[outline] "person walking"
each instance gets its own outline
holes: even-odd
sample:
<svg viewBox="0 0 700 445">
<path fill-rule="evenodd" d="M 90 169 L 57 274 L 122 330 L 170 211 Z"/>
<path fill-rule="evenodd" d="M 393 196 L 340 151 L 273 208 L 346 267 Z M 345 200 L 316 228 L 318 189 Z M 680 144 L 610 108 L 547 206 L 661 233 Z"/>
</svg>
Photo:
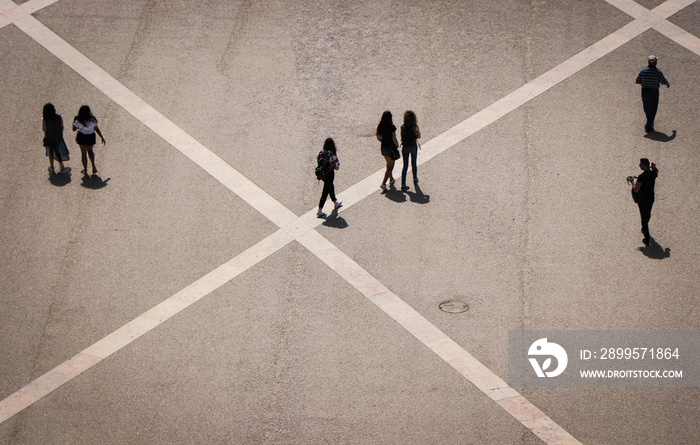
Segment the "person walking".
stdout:
<svg viewBox="0 0 700 445">
<path fill-rule="evenodd" d="M 641 158 L 639 166 L 643 171 L 636 179 L 632 191 L 636 195 L 636 199 L 640 212 L 642 228 L 642 232 L 644 236 L 643 242 L 647 247 L 650 243 L 649 223 L 651 216 L 651 212 L 654 202 L 654 195 L 655 181 L 658 176 L 658 170 L 654 162 L 650 164 L 648 158 Z"/>
<path fill-rule="evenodd" d="M 334 204 L 334 209 L 339 209 L 342 205 L 342 201 L 336 199 L 334 187 L 334 172 L 339 169 L 340 163 L 337 156 L 337 148 L 332 138 L 327 138 L 324 143 L 323 149 L 318 156 L 319 159 L 325 159 L 327 164 L 327 170 L 323 179 L 324 185 L 318 208 L 317 217 L 322 218 L 327 216 L 323 210 L 327 197 L 330 196 L 331 200 Z"/>
<path fill-rule="evenodd" d="M 96 175 L 97 171 L 95 163 L 95 158 L 93 148 L 96 143 L 95 132 L 100 136 L 103 146 L 106 142 L 99 128 L 98 121 L 92 113 L 88 105 L 84 105 L 80 107 L 77 117 L 75 116 L 73 124 L 73 131 L 77 131 L 76 140 L 81 149 L 82 163 L 84 168 L 80 173 L 87 176 L 87 159 L 89 158 L 92 165 L 92 173 Z"/>
<path fill-rule="evenodd" d="M 636 84 L 641 84 L 641 93 L 644 111 L 646 115 L 647 121 L 645 125 L 645 129 L 647 133 L 654 132 L 654 122 L 658 107 L 660 85 L 665 85 L 668 89 L 670 85 L 663 74 L 656 66 L 659 58 L 651 54 L 648 58 L 648 66 L 640 71 L 636 79 Z"/>
<path fill-rule="evenodd" d="M 56 113 L 54 105 L 50 103 L 46 103 L 43 108 L 42 127 L 44 134 L 43 144 L 46 150 L 46 155 L 49 159 L 50 165 L 48 169 L 51 173 L 55 173 L 54 164 L 54 159 L 58 160 L 61 173 L 65 168 L 63 162 L 69 160 L 69 152 L 64 140 L 63 135 L 64 127 L 62 117 Z"/>
<path fill-rule="evenodd" d="M 403 160 L 402 179 L 402 184 L 401 191 L 409 190 L 406 184 L 406 176 L 408 168 L 409 156 L 410 154 L 413 179 L 414 185 L 419 182 L 417 175 L 417 156 L 418 152 L 417 141 L 421 136 L 415 113 L 409 110 L 404 113 L 404 122 L 401 128 L 401 135 Z"/>
<path fill-rule="evenodd" d="M 396 138 L 396 128 L 393 123 L 392 115 L 390 111 L 385 111 L 382 116 L 376 130 L 376 138 L 381 144 L 381 153 L 386 162 L 386 171 L 380 188 L 385 191 L 388 191 L 386 184 L 389 180 L 391 186 L 396 182 L 393 176 L 393 170 L 395 163 L 394 153 L 398 153 L 398 142 Z"/>
</svg>

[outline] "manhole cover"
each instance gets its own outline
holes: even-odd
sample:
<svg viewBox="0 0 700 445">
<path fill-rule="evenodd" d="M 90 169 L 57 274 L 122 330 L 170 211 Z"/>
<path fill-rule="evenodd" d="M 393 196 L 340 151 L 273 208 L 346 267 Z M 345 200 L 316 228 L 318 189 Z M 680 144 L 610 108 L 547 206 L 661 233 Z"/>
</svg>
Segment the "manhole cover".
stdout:
<svg viewBox="0 0 700 445">
<path fill-rule="evenodd" d="M 443 312 L 455 314 L 465 312 L 469 310 L 469 305 L 463 302 L 454 300 L 451 300 L 440 303 L 439 308 Z"/>
</svg>

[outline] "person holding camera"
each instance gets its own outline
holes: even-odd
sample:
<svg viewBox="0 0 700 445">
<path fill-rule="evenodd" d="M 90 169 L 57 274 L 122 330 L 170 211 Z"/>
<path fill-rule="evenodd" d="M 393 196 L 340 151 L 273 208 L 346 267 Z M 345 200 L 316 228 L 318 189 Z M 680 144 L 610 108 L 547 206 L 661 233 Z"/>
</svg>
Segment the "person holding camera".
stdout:
<svg viewBox="0 0 700 445">
<path fill-rule="evenodd" d="M 639 166 L 643 171 L 636 179 L 633 183 L 632 192 L 638 205 L 640 213 L 642 226 L 642 232 L 644 236 L 643 242 L 646 247 L 650 244 L 649 222 L 654 201 L 654 193 L 655 181 L 658 176 L 658 170 L 655 163 L 650 163 L 647 158 L 641 158 Z"/>
</svg>

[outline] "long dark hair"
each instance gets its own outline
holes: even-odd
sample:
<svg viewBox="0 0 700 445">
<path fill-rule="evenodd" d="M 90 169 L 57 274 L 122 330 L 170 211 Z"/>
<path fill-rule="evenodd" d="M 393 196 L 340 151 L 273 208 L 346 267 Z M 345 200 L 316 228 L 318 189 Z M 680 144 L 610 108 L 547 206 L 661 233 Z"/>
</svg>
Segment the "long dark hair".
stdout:
<svg viewBox="0 0 700 445">
<path fill-rule="evenodd" d="M 44 105 L 43 110 L 43 118 L 45 121 L 49 121 L 54 119 L 56 117 L 56 113 L 55 108 L 52 103 L 48 103 Z"/>
<path fill-rule="evenodd" d="M 329 151 L 335 154 L 337 153 L 336 145 L 335 144 L 332 138 L 327 138 L 324 143 L 323 150 L 325 151 Z"/>
<path fill-rule="evenodd" d="M 75 118 L 75 120 L 78 120 L 81 124 L 86 125 L 88 121 L 92 120 L 96 120 L 90 109 L 88 105 L 84 105 L 80 107 L 78 114 Z"/>
<path fill-rule="evenodd" d="M 377 135 L 381 135 L 383 133 L 384 129 L 390 129 L 393 125 L 392 115 L 390 111 L 385 111 L 382 115 L 381 119 L 377 127 L 377 132 L 376 130 Z"/>
</svg>

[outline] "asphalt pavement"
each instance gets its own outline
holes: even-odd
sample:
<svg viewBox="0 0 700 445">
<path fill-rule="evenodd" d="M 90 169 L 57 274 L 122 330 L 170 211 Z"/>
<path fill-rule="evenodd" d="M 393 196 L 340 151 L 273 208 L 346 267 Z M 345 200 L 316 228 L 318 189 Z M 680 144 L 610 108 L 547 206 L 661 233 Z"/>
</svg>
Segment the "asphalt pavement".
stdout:
<svg viewBox="0 0 700 445">
<path fill-rule="evenodd" d="M 700 4 L 692 0 L 542 0 L 390 2 L 290 1 L 155 1 L 0 0 L 0 151 L 0 444 L 498 444 L 700 444 L 700 390 L 696 387 L 584 387 L 514 388 L 508 385 L 508 334 L 514 330 L 699 330 L 700 200 L 695 190 L 700 88 Z M 417 183 L 398 191 L 403 159 L 393 168 L 397 186 L 384 193 L 379 187 L 385 166 L 374 131 L 384 110 L 390 110 L 398 128 L 405 110 L 415 110 L 422 135 Z M 649 158 L 660 168 L 651 223 L 652 245 L 643 246 L 638 212 L 624 178 L 639 174 L 639 157 Z M 344 206 L 323 220 L 315 217 L 322 186 L 314 177 L 315 157 L 328 136 L 336 141 L 340 163 L 334 186 Z M 63 117 L 70 171 L 52 175 L 42 146 L 41 109 L 49 101 Z M 91 106 L 107 144 L 95 146 L 97 174 L 85 176 L 70 124 L 82 104 Z M 652 53 L 672 87 L 662 87 L 655 133 L 646 134 L 637 74 Z"/>
</svg>

